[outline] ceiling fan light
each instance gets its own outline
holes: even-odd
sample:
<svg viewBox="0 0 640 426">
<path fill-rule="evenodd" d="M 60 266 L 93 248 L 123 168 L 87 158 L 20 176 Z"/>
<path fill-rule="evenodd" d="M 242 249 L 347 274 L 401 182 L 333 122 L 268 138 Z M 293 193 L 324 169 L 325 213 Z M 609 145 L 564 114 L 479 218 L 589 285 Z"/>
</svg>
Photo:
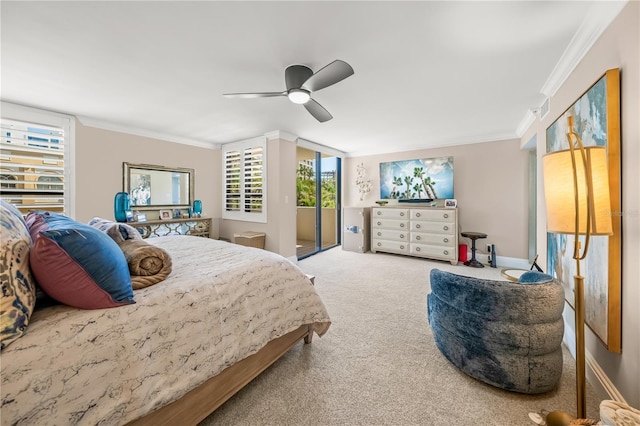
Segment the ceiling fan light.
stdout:
<svg viewBox="0 0 640 426">
<path fill-rule="evenodd" d="M 291 89 L 288 93 L 287 95 L 290 101 L 297 104 L 303 104 L 309 101 L 310 97 L 310 96 L 309 92 L 301 89 Z"/>
</svg>

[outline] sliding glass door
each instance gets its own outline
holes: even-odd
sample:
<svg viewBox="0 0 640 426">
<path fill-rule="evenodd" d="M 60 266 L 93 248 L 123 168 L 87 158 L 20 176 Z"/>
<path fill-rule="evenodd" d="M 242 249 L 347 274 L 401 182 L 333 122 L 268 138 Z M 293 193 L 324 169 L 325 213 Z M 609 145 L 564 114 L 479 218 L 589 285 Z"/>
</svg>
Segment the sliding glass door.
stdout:
<svg viewBox="0 0 640 426">
<path fill-rule="evenodd" d="M 297 255 L 298 259 L 304 258 L 320 251 L 340 244 L 340 201 L 341 162 L 340 158 L 305 148 L 297 147 Z"/>
</svg>

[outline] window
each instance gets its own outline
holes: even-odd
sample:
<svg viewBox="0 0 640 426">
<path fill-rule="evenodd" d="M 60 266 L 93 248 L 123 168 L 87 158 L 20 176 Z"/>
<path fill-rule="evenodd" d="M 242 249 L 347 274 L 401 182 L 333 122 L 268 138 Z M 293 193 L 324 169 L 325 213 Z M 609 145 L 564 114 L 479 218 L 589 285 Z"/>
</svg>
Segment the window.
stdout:
<svg viewBox="0 0 640 426">
<path fill-rule="evenodd" d="M 223 197 L 223 218 L 257 222 L 266 222 L 266 137 L 260 137 L 252 139 L 223 145 L 222 151 L 224 192 Z"/>
<path fill-rule="evenodd" d="M 73 216 L 71 174 L 71 147 L 74 130 L 74 118 L 64 115 L 3 102 L 2 106 L 0 150 L 0 172 L 2 183 L 0 187 L 0 195 L 2 199 L 15 205 L 21 212 L 25 213 L 32 209 L 38 209 L 58 212 Z"/>
</svg>

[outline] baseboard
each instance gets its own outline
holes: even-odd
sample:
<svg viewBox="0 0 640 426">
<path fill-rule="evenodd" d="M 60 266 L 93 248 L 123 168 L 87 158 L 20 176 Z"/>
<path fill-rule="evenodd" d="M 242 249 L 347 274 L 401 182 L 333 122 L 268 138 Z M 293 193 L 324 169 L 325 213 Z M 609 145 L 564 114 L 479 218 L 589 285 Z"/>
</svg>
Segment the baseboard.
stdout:
<svg viewBox="0 0 640 426">
<path fill-rule="evenodd" d="M 531 262 L 526 259 L 516 258 L 509 257 L 497 256 L 496 261 L 497 266 L 502 268 L 506 267 L 507 268 L 524 269 L 528 270 L 531 266 Z"/>
<path fill-rule="evenodd" d="M 585 374 L 587 380 L 593 387 L 600 400 L 608 399 L 627 404 L 624 398 L 589 351 L 585 349 Z M 563 342 L 566 345 L 574 359 L 576 358 L 575 351 L 576 346 L 574 330 L 570 326 L 565 320 Z"/>
</svg>

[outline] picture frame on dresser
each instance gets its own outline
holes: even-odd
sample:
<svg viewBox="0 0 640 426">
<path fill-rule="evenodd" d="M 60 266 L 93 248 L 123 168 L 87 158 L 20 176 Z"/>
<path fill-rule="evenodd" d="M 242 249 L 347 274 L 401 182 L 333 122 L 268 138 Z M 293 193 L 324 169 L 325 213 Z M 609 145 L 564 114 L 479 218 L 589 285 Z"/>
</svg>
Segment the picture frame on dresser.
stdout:
<svg viewBox="0 0 640 426">
<path fill-rule="evenodd" d="M 163 209 L 159 211 L 159 218 L 162 220 L 168 220 L 173 218 L 172 210 L 168 209 Z"/>
<path fill-rule="evenodd" d="M 126 222 L 134 222 L 134 216 L 133 211 L 129 210 L 126 210 L 125 213 Z"/>
<path fill-rule="evenodd" d="M 444 204 L 446 208 L 447 207 L 453 207 L 453 208 L 457 207 L 457 200 L 455 199 L 446 199 Z"/>
</svg>

